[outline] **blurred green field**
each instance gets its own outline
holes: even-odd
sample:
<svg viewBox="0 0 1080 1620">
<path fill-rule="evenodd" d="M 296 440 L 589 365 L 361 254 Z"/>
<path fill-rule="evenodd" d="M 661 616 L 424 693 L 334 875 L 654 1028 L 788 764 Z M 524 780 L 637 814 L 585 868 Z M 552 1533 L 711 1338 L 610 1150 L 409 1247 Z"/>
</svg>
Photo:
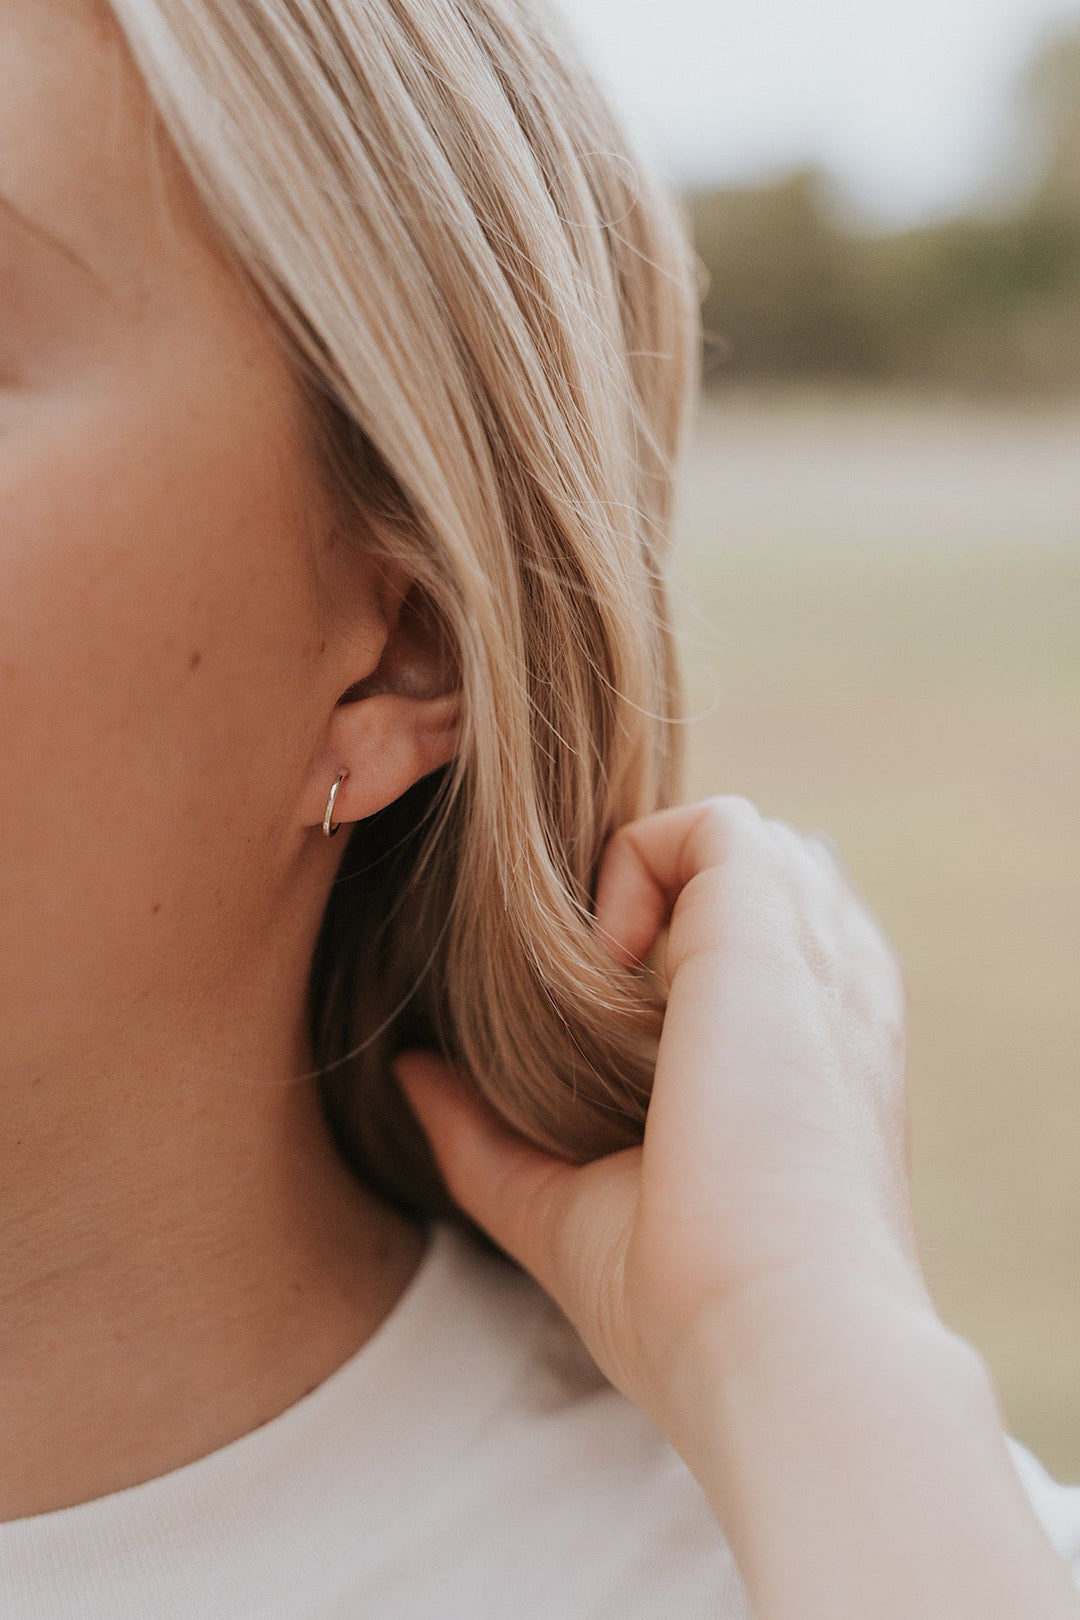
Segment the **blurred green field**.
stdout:
<svg viewBox="0 0 1080 1620">
<path fill-rule="evenodd" d="M 682 493 L 678 577 L 690 705 L 690 792 L 745 792 L 771 814 L 830 832 L 901 952 L 910 995 L 912 1112 L 916 1207 L 927 1274 L 944 1318 L 981 1349 L 995 1376 L 1010 1428 L 1059 1478 L 1080 1481 L 1080 408 L 1042 412 L 831 395 L 757 395 L 705 402 Z"/>
</svg>

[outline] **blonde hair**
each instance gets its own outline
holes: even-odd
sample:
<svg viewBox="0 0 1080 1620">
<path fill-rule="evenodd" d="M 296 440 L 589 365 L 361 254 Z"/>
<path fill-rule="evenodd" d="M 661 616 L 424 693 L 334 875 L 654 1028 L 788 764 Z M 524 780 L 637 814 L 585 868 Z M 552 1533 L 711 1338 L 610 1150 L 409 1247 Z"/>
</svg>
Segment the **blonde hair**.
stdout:
<svg viewBox="0 0 1080 1620">
<path fill-rule="evenodd" d="M 111 0 L 160 113 L 224 240 L 280 321 L 310 400 L 328 473 L 359 541 L 407 566 L 452 648 L 464 699 L 457 760 L 352 832 L 312 965 L 309 1013 L 325 1108 L 337 1141 L 358 1173 L 408 1211 L 448 1213 L 447 1192 L 389 1070 L 394 1052 L 419 1043 L 444 1051 L 505 1118 L 533 1139 L 579 1161 L 641 1140 L 662 1009 L 653 981 L 615 968 L 592 929 L 591 902 L 602 845 L 617 827 L 678 797 L 678 684 L 664 577 L 677 463 L 699 368 L 698 281 L 683 217 L 628 142 L 557 19 L 523 0 Z"/>
</svg>

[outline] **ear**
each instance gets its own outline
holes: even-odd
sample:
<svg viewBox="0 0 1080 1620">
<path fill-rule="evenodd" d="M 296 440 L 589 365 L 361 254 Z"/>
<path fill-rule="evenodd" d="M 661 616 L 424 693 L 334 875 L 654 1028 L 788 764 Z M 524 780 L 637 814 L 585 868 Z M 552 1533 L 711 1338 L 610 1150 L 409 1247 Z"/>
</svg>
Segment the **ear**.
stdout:
<svg viewBox="0 0 1080 1620">
<path fill-rule="evenodd" d="M 387 633 L 376 668 L 345 689 L 329 716 L 323 743 L 304 793 L 303 809 L 305 825 L 322 824 L 331 787 L 342 771 L 348 772 L 335 797 L 333 823 L 350 823 L 370 816 L 399 798 L 418 780 L 452 759 L 459 741 L 460 695 L 457 663 L 429 599 L 414 585 L 391 592 L 386 609 Z"/>
</svg>

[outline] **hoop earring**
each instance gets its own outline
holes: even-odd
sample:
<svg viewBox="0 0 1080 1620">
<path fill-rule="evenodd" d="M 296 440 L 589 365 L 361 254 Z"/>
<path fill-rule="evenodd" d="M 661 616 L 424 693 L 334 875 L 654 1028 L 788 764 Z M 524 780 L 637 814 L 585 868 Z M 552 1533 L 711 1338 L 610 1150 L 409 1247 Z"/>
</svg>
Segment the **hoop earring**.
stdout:
<svg viewBox="0 0 1080 1620">
<path fill-rule="evenodd" d="M 337 777 L 330 790 L 324 818 L 322 825 L 322 829 L 327 838 L 331 837 L 339 830 L 341 823 L 332 824 L 332 815 L 340 786 L 348 774 L 348 770 L 342 770 Z"/>
</svg>

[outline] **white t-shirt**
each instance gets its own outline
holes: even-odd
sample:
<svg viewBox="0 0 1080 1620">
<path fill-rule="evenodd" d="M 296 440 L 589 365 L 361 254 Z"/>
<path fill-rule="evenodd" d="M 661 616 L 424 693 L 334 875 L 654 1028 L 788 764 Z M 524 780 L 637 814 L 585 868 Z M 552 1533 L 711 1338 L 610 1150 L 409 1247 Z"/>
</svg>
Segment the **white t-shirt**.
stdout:
<svg viewBox="0 0 1080 1620">
<path fill-rule="evenodd" d="M 748 1620 L 750 1610 L 732 1557 L 698 1484 L 663 1435 L 601 1377 L 560 1313 L 531 1281 L 449 1225 L 437 1224 L 413 1281 L 373 1337 L 326 1381 L 278 1417 L 218 1451 L 150 1482 L 71 1508 L 0 1525 L 0 1615 L 7 1620 L 448 1620 Z M 1009 1442 L 1040 1519 L 1080 1580 L 1080 1488 L 1057 1485 L 1029 1453 Z"/>
</svg>

